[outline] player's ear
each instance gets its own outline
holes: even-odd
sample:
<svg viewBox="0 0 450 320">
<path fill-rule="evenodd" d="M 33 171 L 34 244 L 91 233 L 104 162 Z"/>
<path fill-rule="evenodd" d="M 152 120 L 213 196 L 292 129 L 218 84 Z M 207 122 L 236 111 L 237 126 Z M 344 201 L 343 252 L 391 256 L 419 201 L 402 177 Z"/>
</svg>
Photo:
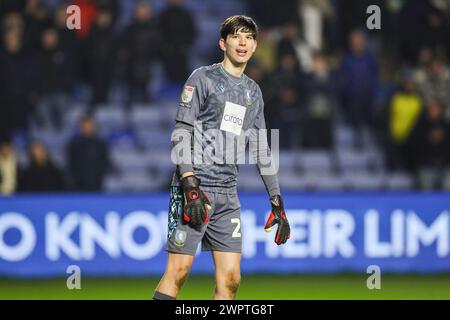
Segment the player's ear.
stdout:
<svg viewBox="0 0 450 320">
<path fill-rule="evenodd" d="M 219 41 L 219 46 L 222 51 L 226 51 L 225 44 L 225 39 L 221 38 Z"/>
</svg>

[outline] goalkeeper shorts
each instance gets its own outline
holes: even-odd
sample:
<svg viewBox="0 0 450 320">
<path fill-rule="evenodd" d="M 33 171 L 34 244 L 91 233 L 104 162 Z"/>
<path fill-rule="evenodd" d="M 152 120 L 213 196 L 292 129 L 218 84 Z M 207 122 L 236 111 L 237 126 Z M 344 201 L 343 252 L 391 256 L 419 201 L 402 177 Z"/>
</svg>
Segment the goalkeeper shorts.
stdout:
<svg viewBox="0 0 450 320">
<path fill-rule="evenodd" d="M 211 203 L 212 208 L 209 214 L 210 218 L 208 222 L 198 229 L 193 228 L 183 220 L 183 193 L 181 187 L 177 186 L 171 186 L 169 210 L 168 215 L 168 235 L 166 247 L 166 251 L 183 254 L 195 255 L 200 243 L 202 244 L 202 251 L 216 251 L 241 253 L 242 247 L 242 238 L 240 214 L 240 204 L 238 196 L 236 192 L 226 193 L 220 193 L 203 190 L 207 196 Z"/>
</svg>

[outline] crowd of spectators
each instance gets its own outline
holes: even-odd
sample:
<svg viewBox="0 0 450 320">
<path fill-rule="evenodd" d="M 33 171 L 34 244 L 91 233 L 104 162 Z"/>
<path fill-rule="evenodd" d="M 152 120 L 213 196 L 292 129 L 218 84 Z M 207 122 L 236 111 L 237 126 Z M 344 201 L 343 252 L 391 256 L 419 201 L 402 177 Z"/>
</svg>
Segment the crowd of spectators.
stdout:
<svg viewBox="0 0 450 320">
<path fill-rule="evenodd" d="M 162 63 L 168 82 L 183 83 L 189 74 L 188 53 L 196 34 L 195 24 L 192 15 L 184 8 L 182 0 L 170 0 L 164 10 L 156 16 L 149 1 L 137 1 L 132 19 L 122 28 L 118 27 L 117 22 L 119 14 L 119 0 L 77 0 L 73 2 L 79 6 L 82 13 L 82 30 L 69 30 L 66 25 L 68 2 L 62 1 L 52 11 L 44 5 L 44 1 L 34 0 L 18 1 L 0 0 L 1 37 L 0 60 L 0 96 L 2 108 L 2 116 L 0 122 L 1 133 L 6 136 L 16 129 L 27 130 L 31 122 L 35 122 L 44 129 L 53 128 L 58 129 L 61 125 L 61 115 L 81 84 L 86 84 L 91 90 L 90 108 L 94 109 L 98 105 L 107 103 L 113 82 L 117 79 L 125 84 L 128 90 L 128 104 L 137 102 L 146 103 L 153 99 L 148 94 L 148 85 L 151 80 L 150 63 L 157 59 Z"/>
<path fill-rule="evenodd" d="M 281 128 L 281 148 L 287 150 L 302 148 L 334 150 L 333 130 L 337 118 L 345 122 L 355 133 L 354 149 L 364 148 L 363 131 L 370 132 L 384 153 L 389 170 L 404 170 L 416 175 L 418 189 L 442 189 L 442 173 L 450 170 L 450 74 L 448 63 L 450 56 L 450 0 L 285 0 L 277 2 L 275 15 L 272 0 L 242 0 L 247 14 L 253 16 L 261 28 L 258 40 L 258 49 L 246 72 L 260 84 L 265 100 L 266 121 L 271 128 Z M 0 193 L 5 194 L 17 191 L 101 191 L 103 178 L 111 167 L 107 143 L 97 135 L 93 118 L 87 115 L 80 120 L 80 133 L 67 143 L 67 168 L 56 168 L 41 141 L 29 141 L 29 168 L 19 168 L 10 137 L 17 131 L 27 133 L 31 125 L 58 132 L 63 126 L 62 117 L 71 99 L 75 98 L 82 86 L 90 88 L 89 111 L 93 112 L 100 105 L 107 103 L 115 82 L 121 83 L 126 90 L 125 108 L 137 103 L 146 104 L 159 99 L 148 89 L 153 80 L 151 68 L 156 62 L 162 66 L 166 82 L 179 85 L 185 81 L 193 67 L 189 53 L 199 34 L 197 19 L 202 18 L 187 9 L 183 0 L 169 0 L 163 9 L 156 13 L 151 1 L 135 1 L 132 18 L 120 25 L 122 10 L 118 0 L 76 0 L 72 2 L 61 1 L 51 6 L 42 0 L 0 0 L 0 178 Z M 69 3 L 77 4 L 82 10 L 82 30 L 68 30 L 66 26 L 66 8 Z M 382 9 L 382 30 L 366 29 L 367 7 L 374 4 Z M 210 57 L 218 57 L 217 43 L 211 43 Z M 218 62 L 212 59 L 202 64 Z"/>
<path fill-rule="evenodd" d="M 397 170 L 409 172 L 416 178 L 416 188 L 424 190 L 439 190 L 449 187 L 443 185 L 444 177 L 450 173 L 450 72 L 448 63 L 450 56 L 450 2 L 429 0 L 341 1 L 322 0 L 318 1 L 284 1 L 278 8 L 280 15 L 273 15 L 271 9 L 272 1 L 249 1 L 251 11 L 263 25 L 261 40 L 263 49 L 255 57 L 255 71 L 250 69 L 260 82 L 266 99 L 267 118 L 275 128 L 286 128 L 281 133 L 281 147 L 289 149 L 300 147 L 333 149 L 333 119 L 340 117 L 355 133 L 354 148 L 363 148 L 363 132 L 367 131 L 372 134 L 384 154 L 388 170 Z M 368 15 L 365 9 L 374 4 L 381 8 L 381 30 L 368 30 L 365 25 Z"/>
</svg>

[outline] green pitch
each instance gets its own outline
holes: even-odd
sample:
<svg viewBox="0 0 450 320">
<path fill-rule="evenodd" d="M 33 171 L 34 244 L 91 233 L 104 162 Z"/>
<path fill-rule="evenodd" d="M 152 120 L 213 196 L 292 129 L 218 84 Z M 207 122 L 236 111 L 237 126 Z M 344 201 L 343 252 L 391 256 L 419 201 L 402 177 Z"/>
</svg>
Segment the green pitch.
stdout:
<svg viewBox="0 0 450 320">
<path fill-rule="evenodd" d="M 329 275 L 307 275 L 303 274 L 282 276 L 276 275 L 243 275 L 240 289 L 237 298 L 242 299 L 450 299 L 450 274 L 434 275 L 430 276 L 420 275 L 381 275 L 381 290 L 369 290 L 366 286 L 366 275 L 347 274 Z M 81 279 L 81 290 L 68 290 L 66 286 L 66 279 L 23 280 L 0 278 L 0 299 L 150 299 L 159 279 L 153 278 L 86 278 Z M 204 276 L 190 276 L 185 286 L 180 294 L 178 299 L 209 299 L 212 295 L 214 284 L 213 276 L 206 275 Z"/>
</svg>

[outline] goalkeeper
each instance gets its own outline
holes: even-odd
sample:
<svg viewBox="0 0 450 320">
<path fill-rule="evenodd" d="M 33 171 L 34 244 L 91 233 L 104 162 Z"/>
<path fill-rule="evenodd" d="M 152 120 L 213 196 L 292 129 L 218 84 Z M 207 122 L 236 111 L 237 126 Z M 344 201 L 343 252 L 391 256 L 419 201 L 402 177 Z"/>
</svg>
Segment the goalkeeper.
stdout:
<svg viewBox="0 0 450 320">
<path fill-rule="evenodd" d="M 236 149 L 228 147 L 231 141 L 235 144 L 238 139 L 245 135 L 245 143 L 238 152 L 245 152 L 245 144 L 249 145 L 270 198 L 271 212 L 265 226 L 267 232 L 276 226 L 275 243 L 281 245 L 290 238 L 290 228 L 284 210 L 277 176 L 265 133 L 264 105 L 260 88 L 255 82 L 244 74 L 245 67 L 257 47 L 256 39 L 258 27 L 250 17 L 238 15 L 227 18 L 222 24 L 219 45 L 224 54 L 223 62 L 196 69 L 188 79 L 182 92 L 172 139 L 177 166 L 172 183 L 169 213 L 168 240 L 166 247 L 168 258 L 165 272 L 154 293 L 154 299 L 161 300 L 175 299 L 187 277 L 200 242 L 204 251 L 211 251 L 214 262 L 216 286 L 213 299 L 234 299 L 240 284 L 240 266 L 242 242 L 240 219 L 240 204 L 237 193 L 237 179 L 238 167 L 236 163 L 217 161 L 217 154 L 205 155 L 205 151 L 212 146 L 215 151 L 220 150 L 220 142 L 226 141 L 225 157 Z M 198 148 L 202 150 L 201 161 L 196 161 Z M 211 132 L 220 132 L 215 137 Z M 263 134 L 257 134 L 262 130 Z"/>
</svg>

